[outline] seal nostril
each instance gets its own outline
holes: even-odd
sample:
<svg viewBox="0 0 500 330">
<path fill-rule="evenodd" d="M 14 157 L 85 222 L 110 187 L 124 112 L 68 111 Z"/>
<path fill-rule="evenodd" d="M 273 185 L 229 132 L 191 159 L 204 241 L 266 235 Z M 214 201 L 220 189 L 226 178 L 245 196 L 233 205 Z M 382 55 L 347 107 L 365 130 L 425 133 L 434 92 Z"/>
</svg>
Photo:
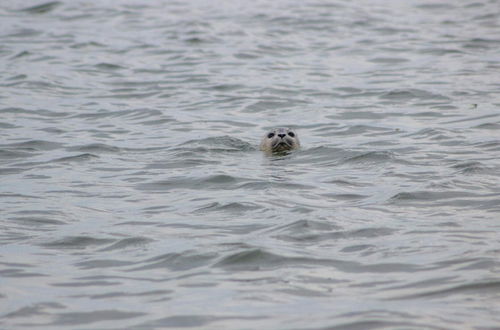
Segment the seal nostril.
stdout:
<svg viewBox="0 0 500 330">
<path fill-rule="evenodd" d="M 281 138 L 283 138 L 287 135 L 285 134 L 279 134 L 277 135 Z"/>
</svg>

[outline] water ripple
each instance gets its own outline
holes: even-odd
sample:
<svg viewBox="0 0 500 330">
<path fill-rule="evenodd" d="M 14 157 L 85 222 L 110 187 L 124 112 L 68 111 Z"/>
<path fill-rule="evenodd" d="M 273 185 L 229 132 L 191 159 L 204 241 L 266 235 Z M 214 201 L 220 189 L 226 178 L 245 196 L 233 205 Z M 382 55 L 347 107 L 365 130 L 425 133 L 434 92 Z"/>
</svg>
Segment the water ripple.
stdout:
<svg viewBox="0 0 500 330">
<path fill-rule="evenodd" d="M 7 329 L 46 328 L 113 328 L 304 329 L 448 329 L 452 328 L 497 329 L 498 282 L 493 275 L 498 268 L 500 193 L 500 124 L 498 2 L 485 0 L 441 1 L 424 0 L 388 1 L 226 1 L 222 6 L 205 1 L 3 1 L 1 5 L 0 74 L 0 274 L 2 278 L 0 327 Z M 294 127 L 301 138 L 301 150 L 268 156 L 257 149 L 267 129 L 277 126 Z"/>
</svg>

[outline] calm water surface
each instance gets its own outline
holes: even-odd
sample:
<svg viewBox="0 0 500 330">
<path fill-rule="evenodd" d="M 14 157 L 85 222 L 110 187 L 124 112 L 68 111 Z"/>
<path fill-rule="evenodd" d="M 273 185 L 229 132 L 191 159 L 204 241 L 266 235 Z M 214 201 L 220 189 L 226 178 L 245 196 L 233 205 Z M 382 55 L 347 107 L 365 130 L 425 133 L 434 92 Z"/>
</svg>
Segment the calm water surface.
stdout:
<svg viewBox="0 0 500 330">
<path fill-rule="evenodd" d="M 4 329 L 150 329 L 170 328 L 245 329 L 498 329 L 500 324 L 500 4 L 495 0 L 423 1 L 341 1 L 200 1 L 4 1 L 0 5 L 0 326 Z M 266 156 L 256 148 L 266 130 L 275 126 L 292 126 L 300 133 L 303 149 L 286 155 Z"/>
</svg>

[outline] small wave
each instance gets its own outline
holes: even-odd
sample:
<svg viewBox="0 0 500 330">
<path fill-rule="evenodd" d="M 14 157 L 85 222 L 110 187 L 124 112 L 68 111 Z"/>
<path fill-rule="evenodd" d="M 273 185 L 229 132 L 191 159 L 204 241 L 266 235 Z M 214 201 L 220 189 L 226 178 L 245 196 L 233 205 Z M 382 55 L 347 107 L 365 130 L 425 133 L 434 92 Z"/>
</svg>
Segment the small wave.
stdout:
<svg viewBox="0 0 500 330">
<path fill-rule="evenodd" d="M 344 136 L 351 135 L 355 135 L 357 136 L 365 134 L 370 135 L 368 134 L 372 132 L 375 133 L 394 132 L 394 129 L 384 128 L 386 127 L 380 127 L 365 125 L 355 125 L 351 126 L 347 126 L 336 130 L 330 133 L 323 134 L 323 135 L 328 136 L 332 136 L 339 135 Z"/>
<path fill-rule="evenodd" d="M 0 109 L 0 113 L 5 113 L 10 114 L 10 113 L 18 115 L 21 114 L 44 117 L 53 118 L 58 118 L 65 117 L 69 115 L 69 113 L 65 112 L 59 112 L 43 109 L 32 110 L 15 107 L 8 107 Z"/>
<path fill-rule="evenodd" d="M 214 202 L 200 208 L 194 211 L 198 213 L 213 212 L 220 212 L 239 213 L 243 213 L 243 212 L 256 210 L 262 208 L 262 207 L 256 204 L 252 203 L 244 202 L 245 203 L 235 202 L 222 204 L 217 202 Z"/>
<path fill-rule="evenodd" d="M 100 64 L 96 64 L 95 66 L 97 69 L 109 71 L 110 70 L 116 70 L 125 68 L 121 66 L 116 64 L 108 63 L 98 63 Z"/>
<path fill-rule="evenodd" d="M 489 151 L 500 151 L 500 141 L 491 141 L 489 142 L 484 142 L 477 144 L 473 145 L 481 148 L 482 148 Z"/>
<path fill-rule="evenodd" d="M 43 302 L 41 303 L 34 303 L 27 307 L 22 307 L 9 313 L 4 315 L 3 317 L 8 318 L 26 318 L 30 316 L 46 314 L 49 310 L 54 309 L 63 309 L 66 307 L 62 304 L 53 302 Z"/>
<path fill-rule="evenodd" d="M 29 7 L 19 10 L 19 11 L 28 13 L 33 14 L 42 14 L 47 13 L 54 10 L 56 8 L 61 5 L 61 2 L 57 1 L 51 1 L 53 2 L 49 2 Z"/>
<path fill-rule="evenodd" d="M 218 164 L 221 162 L 212 160 L 211 161 L 201 158 L 195 159 L 197 158 L 186 158 L 191 157 L 198 156 L 193 152 L 181 152 L 174 155 L 179 158 L 173 159 L 164 160 L 149 164 L 144 168 L 149 169 L 172 169 L 189 168 L 201 166 L 205 166 L 209 164 Z M 177 159 L 182 157 L 182 160 Z"/>
<path fill-rule="evenodd" d="M 50 242 L 42 244 L 42 246 L 58 249 L 86 249 L 86 248 L 108 244 L 115 241 L 114 239 L 100 239 L 88 236 L 71 236 L 60 239 Z"/>
<path fill-rule="evenodd" d="M 17 128 L 18 126 L 8 123 L 2 122 L 0 122 L 0 128 L 3 129 L 8 129 Z"/>
<path fill-rule="evenodd" d="M 157 320 L 145 322 L 137 325 L 137 329 L 160 329 L 164 328 L 183 329 L 191 328 L 192 329 L 196 328 L 201 329 L 219 329 L 214 324 L 220 324 L 226 321 L 235 320 L 231 323 L 241 322 L 247 320 L 261 321 L 266 316 L 243 316 L 239 315 L 235 316 L 224 316 L 188 314 L 186 315 L 178 315 L 166 317 Z"/>
<path fill-rule="evenodd" d="M 444 122 L 444 124 L 448 124 L 461 123 L 475 121 L 487 119 L 497 118 L 500 117 L 500 114 L 495 113 L 493 114 L 489 114 L 477 116 L 468 116 L 455 120 Z"/>
<path fill-rule="evenodd" d="M 416 89 L 399 89 L 395 90 L 392 90 L 381 95 L 380 98 L 383 99 L 397 101 L 424 100 L 422 101 L 435 100 L 446 101 L 450 101 L 450 98 L 443 95 L 432 93 L 424 90 Z"/>
<path fill-rule="evenodd" d="M 345 201 L 354 200 L 360 200 L 368 198 L 369 196 L 357 194 L 350 194 L 346 193 L 342 194 L 334 193 L 329 193 L 325 194 L 322 194 L 322 196 L 332 199 L 339 200 L 347 200 Z"/>
<path fill-rule="evenodd" d="M 88 42 L 75 43 L 70 46 L 70 47 L 75 49 L 86 48 L 102 48 L 106 47 L 106 45 L 98 42 L 92 41 L 90 41 Z"/>
<path fill-rule="evenodd" d="M 56 314 L 53 322 L 50 324 L 55 327 L 59 326 L 68 327 L 69 324 L 74 326 L 79 325 L 85 325 L 85 327 L 89 327 L 89 324 L 107 321 L 112 323 L 113 322 L 140 317 L 145 315 L 148 313 L 140 312 L 123 311 L 112 309 L 107 310 L 105 309 L 98 310 L 89 312 L 71 312 Z"/>
<path fill-rule="evenodd" d="M 281 225 L 271 229 L 269 232 L 280 232 L 285 231 L 291 233 L 299 233 L 312 230 L 317 231 L 324 231 L 337 230 L 342 227 L 340 227 L 328 222 L 309 220 L 299 220 L 285 225 Z"/>
<path fill-rule="evenodd" d="M 239 84 L 216 84 L 200 89 L 213 90 L 223 92 L 233 91 L 245 88 L 245 85 Z"/>
<path fill-rule="evenodd" d="M 10 58 L 14 59 L 17 59 L 33 55 L 34 54 L 28 51 L 22 51 L 16 54 L 12 57 Z M 21 76 L 25 76 L 20 79 L 25 79 L 28 77 L 24 75 L 19 75 Z M 7 84 L 6 87 L 8 86 L 12 86 L 13 85 Z M 19 80 L 17 79 L 10 79 L 13 80 Z"/>
<path fill-rule="evenodd" d="M 363 183 L 345 180 L 343 179 L 336 179 L 332 180 L 326 181 L 324 182 L 326 183 L 334 184 L 339 186 L 356 187 L 362 187 L 368 184 L 366 183 L 363 184 Z"/>
<path fill-rule="evenodd" d="M 253 180 L 255 181 L 245 182 L 238 186 L 238 189 L 262 190 L 273 188 L 280 188 L 293 190 L 304 189 L 311 189 L 315 187 L 312 185 L 308 185 L 296 183 L 286 182 L 262 180 Z"/>
<path fill-rule="evenodd" d="M 274 100 L 265 100 L 257 101 L 251 104 L 246 106 L 241 112 L 252 113 L 275 111 L 278 109 L 281 109 L 281 111 L 301 105 L 302 106 L 308 102 L 300 100 L 294 99 L 278 99 Z"/>
<path fill-rule="evenodd" d="M 299 220 L 283 226 L 278 226 L 266 231 L 272 233 L 275 238 L 285 241 L 316 242 L 326 239 L 333 239 L 335 234 L 331 235 L 333 233 L 338 233 L 339 227 L 327 222 L 323 222 L 311 220 Z"/>
<path fill-rule="evenodd" d="M 15 217 L 9 218 L 12 220 L 18 223 L 20 223 L 31 226 L 44 225 L 60 225 L 65 224 L 65 222 L 51 218 L 38 216 L 39 217 L 29 216 L 25 216 L 23 217 Z"/>
<path fill-rule="evenodd" d="M 203 179 L 203 182 L 205 183 L 212 184 L 210 183 L 217 184 L 224 184 L 233 183 L 237 181 L 237 178 L 233 177 L 234 176 L 219 174 L 221 175 L 212 175 L 207 177 Z"/>
<path fill-rule="evenodd" d="M 440 56 L 451 54 L 464 54 L 464 52 L 457 49 L 456 49 L 433 47 L 434 48 L 427 48 L 419 50 L 418 53 L 425 54 Z"/>
<path fill-rule="evenodd" d="M 53 150 L 61 147 L 63 144 L 61 143 L 49 141 L 39 140 L 30 140 L 24 142 L 0 145 L 0 147 L 12 148 L 24 150 L 35 150 L 40 151 Z"/>
<path fill-rule="evenodd" d="M 85 154 L 81 154 L 72 156 L 64 157 L 52 160 L 52 162 L 79 162 L 86 161 L 99 158 L 99 156 L 88 153 L 83 153 Z"/>
<path fill-rule="evenodd" d="M 18 198 L 27 199 L 25 198 L 34 199 L 38 199 L 42 198 L 42 197 L 30 195 L 23 194 L 9 193 L 0 193 L 0 198 Z"/>
<path fill-rule="evenodd" d="M 365 244 L 354 244 L 356 245 L 352 245 L 342 248 L 341 252 L 343 252 L 347 253 L 363 251 L 371 249 L 376 249 L 376 247 L 375 245 Z"/>
<path fill-rule="evenodd" d="M 42 34 L 42 31 L 37 30 L 29 28 L 19 28 L 5 36 L 3 37 L 12 38 L 25 38 L 34 37 L 38 36 Z"/>
<path fill-rule="evenodd" d="M 128 237 L 115 242 L 109 246 L 104 248 L 100 249 L 100 251 L 106 251 L 119 250 L 133 247 L 144 246 L 154 241 L 155 240 L 144 237 Z"/>
<path fill-rule="evenodd" d="M 121 91 L 114 91 L 114 93 L 102 95 L 97 95 L 93 96 L 94 98 L 99 99 L 135 99 L 148 98 L 159 94 L 161 93 L 157 91 L 151 92 L 139 92 L 135 90 L 125 91 L 119 90 Z"/>
<path fill-rule="evenodd" d="M 210 263 L 212 259 L 216 257 L 216 254 L 212 253 L 195 253 L 191 251 L 187 251 L 180 253 L 168 253 L 139 262 L 140 263 L 144 264 L 128 270 L 131 271 L 137 271 L 150 270 L 160 268 L 165 268 L 177 271 L 183 271 L 192 269 L 202 267 Z"/>
<path fill-rule="evenodd" d="M 301 220 L 288 225 L 274 228 L 268 232 L 277 232 L 276 238 L 286 241 L 292 241 L 309 242 L 314 243 L 326 240 L 334 240 L 345 239 L 349 240 L 353 239 L 372 238 L 384 236 L 389 236 L 394 234 L 395 230 L 385 227 L 366 228 L 347 231 L 341 230 L 341 228 L 333 224 L 307 220 Z"/>
<path fill-rule="evenodd" d="M 181 148 L 177 148 L 177 150 L 181 149 L 182 150 L 194 150 L 202 152 L 202 151 L 221 152 L 235 152 L 252 151 L 257 149 L 253 145 L 240 139 L 234 137 L 228 136 L 221 136 L 219 137 L 211 137 L 195 140 L 191 140 L 181 144 Z"/>
<path fill-rule="evenodd" d="M 117 153 L 121 151 L 121 149 L 117 147 L 105 144 L 95 143 L 91 144 L 89 144 L 78 146 L 77 146 L 66 148 L 69 151 L 77 152 L 94 153 Z"/>
<path fill-rule="evenodd" d="M 469 162 L 463 162 L 452 166 L 452 168 L 457 169 L 458 173 L 465 174 L 470 174 L 486 172 L 484 171 L 487 169 L 482 163 L 475 161 L 471 161 Z"/>
<path fill-rule="evenodd" d="M 440 12 L 452 10 L 456 7 L 452 4 L 442 3 L 423 3 L 425 4 L 420 4 L 416 5 L 416 9 L 417 8 L 430 11 L 437 11 L 435 12 L 442 11 Z"/>
<path fill-rule="evenodd" d="M 245 250 L 232 253 L 224 257 L 212 266 L 223 268 L 230 270 L 253 271 L 272 269 L 290 266 L 319 265 L 331 267 L 347 272 L 352 273 L 368 272 L 373 273 L 384 273 L 401 272 L 410 273 L 418 271 L 420 268 L 411 264 L 395 263 L 390 263 L 368 264 L 364 265 L 356 262 L 332 259 L 317 259 L 308 257 L 290 256 L 283 256 L 268 252 L 260 248 L 247 247 Z"/>
<path fill-rule="evenodd" d="M 270 253 L 258 248 L 253 248 L 231 254 L 225 257 L 214 265 L 216 267 L 245 270 L 259 270 L 262 268 L 270 268 L 282 266 L 286 263 L 290 263 L 292 259 Z"/>
<path fill-rule="evenodd" d="M 500 43 L 500 39 L 496 39 L 476 38 L 472 38 L 463 43 L 463 47 L 465 48 L 477 50 L 478 49 L 492 49 L 497 48 Z"/>
<path fill-rule="evenodd" d="M 352 156 L 354 153 L 350 151 L 344 149 L 325 146 L 321 146 L 317 147 L 313 147 L 299 150 L 296 154 L 297 156 L 287 161 L 294 164 L 312 164 L 310 163 L 325 165 L 337 165 L 341 160 Z"/>
<path fill-rule="evenodd" d="M 397 161 L 393 153 L 388 151 L 369 151 L 371 152 L 362 153 L 355 156 L 349 157 L 341 161 L 344 164 L 376 164 Z"/>
<path fill-rule="evenodd" d="M 405 135 L 405 137 L 410 137 L 418 139 L 422 139 L 443 140 L 448 140 L 452 138 L 455 134 L 453 131 L 440 128 L 425 128 L 416 132 Z"/>
<path fill-rule="evenodd" d="M 403 299 L 426 298 L 441 298 L 453 295 L 475 294 L 483 296 L 489 294 L 493 295 L 497 295 L 500 290 L 500 281 L 493 281 L 487 282 L 480 282 L 468 284 L 458 285 L 452 287 L 441 289 L 428 291 L 412 295 L 394 298 L 397 299 Z"/>
<path fill-rule="evenodd" d="M 142 184 L 137 185 L 137 189 L 148 191 L 162 191 L 181 188 L 188 189 L 199 189 L 201 186 L 204 189 L 236 189 L 236 183 L 246 180 L 245 179 L 227 175 L 220 174 L 218 175 L 211 175 L 200 178 L 192 178 L 182 177 L 172 178 L 165 180 Z"/>
<path fill-rule="evenodd" d="M 243 60 L 251 60 L 259 58 L 262 55 L 257 52 L 252 52 L 249 51 L 245 52 L 238 52 L 233 55 L 235 58 Z"/>
<path fill-rule="evenodd" d="M 468 192 L 452 191 L 444 191 L 440 192 L 432 191 L 416 191 L 412 192 L 401 192 L 394 195 L 388 200 L 395 203 L 400 202 L 425 202 L 441 200 L 448 200 L 456 198 L 465 197 L 476 197 L 477 195 Z"/>
<path fill-rule="evenodd" d="M 405 58 L 397 57 L 377 57 L 375 58 L 369 59 L 369 62 L 376 63 L 391 65 L 408 62 L 409 60 Z"/>
<path fill-rule="evenodd" d="M 134 292 L 122 291 L 118 291 L 102 293 L 94 294 L 82 294 L 74 295 L 71 297 L 78 298 L 102 299 L 116 298 L 121 297 L 137 297 L 156 296 L 158 295 L 163 296 L 169 294 L 173 292 L 172 290 L 151 290 L 147 291 Z M 142 329 L 140 326 L 138 328 Z"/>
<path fill-rule="evenodd" d="M 15 167 L 12 167 L 8 168 L 0 168 L 0 175 L 4 175 L 13 174 L 22 173 L 20 172 L 26 171 L 26 169 Z M 17 165 L 22 166 L 22 164 L 19 164 Z"/>
<path fill-rule="evenodd" d="M 370 109 L 370 111 L 361 111 L 354 109 L 348 107 L 344 112 L 340 112 L 335 115 L 328 115 L 327 118 L 337 121 L 345 119 L 370 119 L 368 120 L 382 119 L 393 116 L 396 114 L 384 113 L 377 113 L 374 109 Z M 338 129 L 335 127 L 329 127 L 331 128 Z M 350 95 L 351 97 L 354 95 Z M 380 129 L 379 127 L 376 128 Z M 349 96 L 344 96 L 347 97 Z"/>
<path fill-rule="evenodd" d="M 496 130 L 500 130 L 500 123 L 485 123 L 478 125 L 473 127 L 473 128 L 482 129 Z"/>
<path fill-rule="evenodd" d="M 114 111 L 101 111 L 89 113 L 81 113 L 73 116 L 73 118 L 78 118 L 99 119 L 106 118 L 123 117 L 133 119 L 146 119 L 152 117 L 162 117 L 162 112 L 158 110 L 152 109 L 145 109 L 120 110 Z"/>
<path fill-rule="evenodd" d="M 110 267 L 115 268 L 133 265 L 134 263 L 129 261 L 113 260 L 103 259 L 100 259 L 96 260 L 91 260 L 77 263 L 76 266 L 80 268 L 81 269 L 95 269 L 112 268 Z M 105 250 L 101 250 L 99 251 L 103 251 Z"/>
<path fill-rule="evenodd" d="M 8 159 L 25 158 L 33 156 L 33 153 L 26 152 L 20 151 L 14 151 L 6 149 L 0 149 L 0 159 Z"/>
</svg>

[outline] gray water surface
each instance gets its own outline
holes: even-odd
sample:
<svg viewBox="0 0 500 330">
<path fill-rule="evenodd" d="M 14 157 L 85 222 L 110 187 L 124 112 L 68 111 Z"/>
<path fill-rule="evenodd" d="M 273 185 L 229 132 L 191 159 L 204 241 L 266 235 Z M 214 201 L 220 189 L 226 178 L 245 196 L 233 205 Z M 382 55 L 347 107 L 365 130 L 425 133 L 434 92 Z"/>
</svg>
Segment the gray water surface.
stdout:
<svg viewBox="0 0 500 330">
<path fill-rule="evenodd" d="M 202 1 L 7 1 L 0 3 L 0 326 L 4 329 L 152 329 L 169 328 L 246 329 L 496 329 L 500 328 L 500 5 L 496 0 L 424 1 L 368 0 L 346 1 Z M 260 138 L 273 126 L 291 126 L 299 133 L 303 148 L 290 154 L 269 156 L 257 150 Z"/>
</svg>

